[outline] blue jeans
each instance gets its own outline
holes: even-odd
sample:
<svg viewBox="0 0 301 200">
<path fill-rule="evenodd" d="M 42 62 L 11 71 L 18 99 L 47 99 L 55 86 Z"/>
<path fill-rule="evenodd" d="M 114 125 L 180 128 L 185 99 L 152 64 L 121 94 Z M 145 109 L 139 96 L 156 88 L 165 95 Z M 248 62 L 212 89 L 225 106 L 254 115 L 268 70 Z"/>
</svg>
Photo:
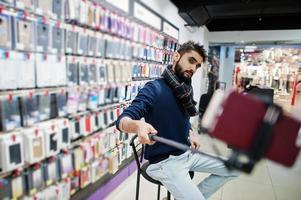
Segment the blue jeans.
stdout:
<svg viewBox="0 0 301 200">
<path fill-rule="evenodd" d="M 158 163 L 149 165 L 146 172 L 150 176 L 154 179 L 160 181 L 172 195 L 176 200 L 206 200 L 228 181 L 238 176 L 240 174 L 235 171 L 231 171 L 226 168 L 223 163 L 219 161 L 200 154 L 193 154 L 189 151 L 188 151 L 178 156 L 170 156 L 166 159 Z M 210 173 L 211 175 L 204 179 L 204 180 L 196 186 L 189 176 L 189 171 Z"/>
</svg>

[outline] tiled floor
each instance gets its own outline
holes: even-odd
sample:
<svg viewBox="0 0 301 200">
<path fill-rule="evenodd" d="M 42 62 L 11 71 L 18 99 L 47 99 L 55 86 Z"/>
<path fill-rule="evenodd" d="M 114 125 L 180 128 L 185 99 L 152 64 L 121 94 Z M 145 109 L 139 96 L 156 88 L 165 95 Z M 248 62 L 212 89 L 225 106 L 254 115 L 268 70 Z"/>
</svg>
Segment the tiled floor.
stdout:
<svg viewBox="0 0 301 200">
<path fill-rule="evenodd" d="M 238 178 L 228 183 L 209 199 L 212 200 L 301 200 L 301 155 L 300 153 L 298 160 L 292 168 L 286 168 L 274 163 L 270 161 L 263 160 L 258 164 L 251 175 L 243 174 Z M 136 178 L 136 173 L 134 173 L 109 195 L 106 200 L 135 200 Z M 288 111 L 301 120 L 301 94 L 299 94 L 296 100 L 296 104 L 294 107 L 290 106 L 290 100 L 289 96 L 279 96 L 276 101 L 284 107 L 284 109 Z M 141 180 L 140 199 L 143 200 L 156 200 L 157 187 L 142 178 Z M 206 149 L 208 152 L 212 151 L 209 139 L 204 136 L 201 137 L 202 145 L 202 149 Z M 196 174 L 193 180 L 197 183 L 207 176 L 207 174 Z M 217 145 L 219 149 L 223 149 L 222 154 L 228 154 L 224 144 L 218 142 Z M 164 188 L 161 193 L 162 199 L 166 193 Z"/>
</svg>

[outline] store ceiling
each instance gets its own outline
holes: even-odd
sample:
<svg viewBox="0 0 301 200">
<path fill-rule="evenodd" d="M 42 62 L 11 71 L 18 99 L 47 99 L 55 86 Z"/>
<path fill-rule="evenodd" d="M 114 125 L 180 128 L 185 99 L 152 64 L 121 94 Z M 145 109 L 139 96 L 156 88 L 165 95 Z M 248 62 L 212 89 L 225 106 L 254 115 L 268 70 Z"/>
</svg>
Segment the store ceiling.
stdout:
<svg viewBox="0 0 301 200">
<path fill-rule="evenodd" d="M 301 17 L 301 0 L 192 0 L 188 1 L 182 0 L 171 0 L 178 8 L 179 14 L 186 22 L 188 26 L 201 26 L 206 25 L 209 31 L 223 31 L 246 30 L 272 30 L 295 29 L 301 29 L 301 25 L 300 21 Z"/>
</svg>

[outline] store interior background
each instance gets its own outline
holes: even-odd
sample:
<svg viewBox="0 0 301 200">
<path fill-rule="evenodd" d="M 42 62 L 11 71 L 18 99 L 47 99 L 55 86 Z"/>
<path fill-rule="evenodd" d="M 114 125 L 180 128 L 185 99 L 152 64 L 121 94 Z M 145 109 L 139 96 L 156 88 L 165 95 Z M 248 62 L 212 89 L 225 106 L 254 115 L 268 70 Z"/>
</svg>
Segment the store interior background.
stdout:
<svg viewBox="0 0 301 200">
<path fill-rule="evenodd" d="M 268 30 L 238 31 L 227 31 L 209 32 L 206 26 L 196 27 L 189 27 L 185 26 L 186 22 L 178 15 L 178 9 L 171 1 L 150 0 L 140 0 L 146 5 L 175 25 L 179 28 L 179 42 L 180 44 L 188 40 L 193 40 L 198 42 L 203 45 L 208 52 L 211 47 L 216 47 L 220 50 L 219 55 L 219 64 L 218 81 L 226 83 L 226 88 L 229 89 L 233 88 L 235 66 L 241 66 L 241 63 L 235 63 L 235 51 L 245 51 L 246 55 L 255 51 L 254 47 L 268 51 L 272 49 L 285 48 L 284 53 L 288 49 L 296 49 L 299 55 L 295 55 L 294 66 L 301 66 L 301 29 L 289 30 Z M 293 168 L 289 169 L 265 160 L 259 164 L 251 175 L 243 175 L 233 182 L 228 184 L 213 196 L 210 200 L 251 200 L 255 199 L 264 200 L 297 200 L 301 199 L 301 193 L 299 188 L 301 184 L 301 159 L 300 156 Z M 136 175 L 135 173 L 108 196 L 108 200 L 129 199 L 133 198 L 136 183 L 135 180 Z M 284 109 L 290 112 L 296 117 L 301 119 L 301 94 L 297 94 L 295 106 L 291 106 L 292 90 L 285 94 L 278 92 L 275 95 L 277 98 L 276 102 L 284 107 Z M 198 101 L 201 95 L 207 92 L 208 80 L 207 78 L 208 66 L 207 64 L 196 72 L 193 78 L 194 99 Z M 146 200 L 150 200 L 155 198 L 156 190 L 156 186 L 142 179 L 140 198 Z M 203 149 L 211 151 L 210 140 L 204 136 L 201 140 Z M 195 183 L 203 179 L 207 175 L 203 174 L 195 177 Z M 195 118 L 190 120 L 196 127 L 199 119 Z M 225 151 L 225 146 L 221 144 L 218 146 Z M 301 81 L 300 72 L 299 73 L 299 81 Z"/>
<path fill-rule="evenodd" d="M 264 77 L 265 72 L 257 65 L 248 60 L 250 55 L 251 56 L 265 60 L 258 65 L 264 63 L 270 69 L 270 73 L 274 72 L 274 66 L 282 68 L 289 68 L 287 76 L 288 86 L 289 90 L 283 90 L 283 87 L 275 93 L 276 101 L 286 110 L 301 120 L 301 92 L 297 93 L 294 106 L 291 105 L 292 93 L 291 89 L 293 77 L 289 76 L 294 69 L 298 73 L 297 79 L 301 82 L 301 31 L 300 22 L 297 24 L 299 29 L 281 30 L 269 30 L 219 31 L 213 32 L 208 30 L 207 26 L 187 26 L 187 22 L 178 14 L 178 7 L 172 2 L 177 2 L 181 1 L 189 3 L 194 1 L 147 0 L 100 0 L 97 2 L 109 4 L 118 10 L 129 13 L 129 2 L 136 2 L 160 16 L 179 29 L 174 38 L 178 39 L 179 45 L 191 39 L 202 44 L 209 54 L 213 54 L 217 53 L 218 70 L 217 71 L 218 81 L 225 83 L 227 89 L 236 88 L 235 81 L 235 72 L 239 66 L 239 77 L 256 77 L 259 84 L 262 80 L 258 80 L 258 76 Z M 264 160 L 257 165 L 254 171 L 251 175 L 243 174 L 236 180 L 228 184 L 210 198 L 210 200 L 300 200 L 301 196 L 300 185 L 301 187 L 301 154 L 292 168 L 285 168 L 272 162 Z M 71 199 L 87 199 L 94 200 L 98 199 L 115 200 L 132 200 L 135 198 L 136 182 L 136 165 L 131 159 L 131 163 L 122 163 L 122 166 L 117 164 L 116 172 L 112 173 L 106 177 L 103 183 L 100 177 L 99 182 L 85 186 L 83 190 L 79 190 Z M 208 71 L 212 69 L 208 61 L 197 71 L 192 80 L 192 84 L 194 91 L 194 99 L 198 102 L 202 94 L 207 93 L 208 83 Z M 151 200 L 156 199 L 157 186 L 141 178 L 140 200 Z M 201 135 L 200 138 L 202 150 L 212 152 L 211 139 L 205 135 Z M 225 144 L 215 141 L 222 154 L 228 155 L 229 151 Z M 198 174 L 193 179 L 196 183 L 205 178 L 208 174 Z M 152 27 L 156 20 L 150 19 L 146 19 L 140 21 Z M 195 130 L 197 129 L 199 118 L 195 117 L 190 120 Z M 274 81 L 272 76 L 269 76 L 269 80 L 265 80 L 274 86 L 277 81 Z M 295 11 L 301 13 L 301 2 L 297 3 L 300 7 L 296 7 Z M 162 191 L 162 199 L 165 195 L 166 191 L 163 186 Z M 241 3 L 246 4 L 251 1 L 241 1 Z M 214 3 L 221 3 L 221 1 L 211 1 Z M 282 52 L 276 49 L 285 48 Z M 277 53 L 271 53 L 269 52 L 277 50 Z M 261 0 L 253 0 L 257 3 Z M 277 57 L 275 54 L 281 54 L 283 54 Z M 280 59 L 274 62 L 273 59 Z M 249 64 L 252 66 L 243 67 Z M 27 199 L 34 199 L 33 195 L 32 197 Z"/>
</svg>

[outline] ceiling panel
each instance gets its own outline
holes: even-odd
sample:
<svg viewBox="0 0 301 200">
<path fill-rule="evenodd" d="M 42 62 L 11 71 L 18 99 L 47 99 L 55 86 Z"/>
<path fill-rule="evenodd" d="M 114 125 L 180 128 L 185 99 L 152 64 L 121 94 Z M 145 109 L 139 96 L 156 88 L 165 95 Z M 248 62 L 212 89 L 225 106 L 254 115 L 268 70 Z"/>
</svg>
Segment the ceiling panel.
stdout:
<svg viewBox="0 0 301 200">
<path fill-rule="evenodd" d="M 209 31 L 241 30 L 270 30 L 293 29 L 300 29 L 301 27 L 300 23 L 301 9 L 301 0 L 223 0 L 193 0 L 189 1 L 177 0 L 171 0 L 178 8 L 180 16 L 185 20 L 188 26 L 207 26 Z"/>
</svg>

